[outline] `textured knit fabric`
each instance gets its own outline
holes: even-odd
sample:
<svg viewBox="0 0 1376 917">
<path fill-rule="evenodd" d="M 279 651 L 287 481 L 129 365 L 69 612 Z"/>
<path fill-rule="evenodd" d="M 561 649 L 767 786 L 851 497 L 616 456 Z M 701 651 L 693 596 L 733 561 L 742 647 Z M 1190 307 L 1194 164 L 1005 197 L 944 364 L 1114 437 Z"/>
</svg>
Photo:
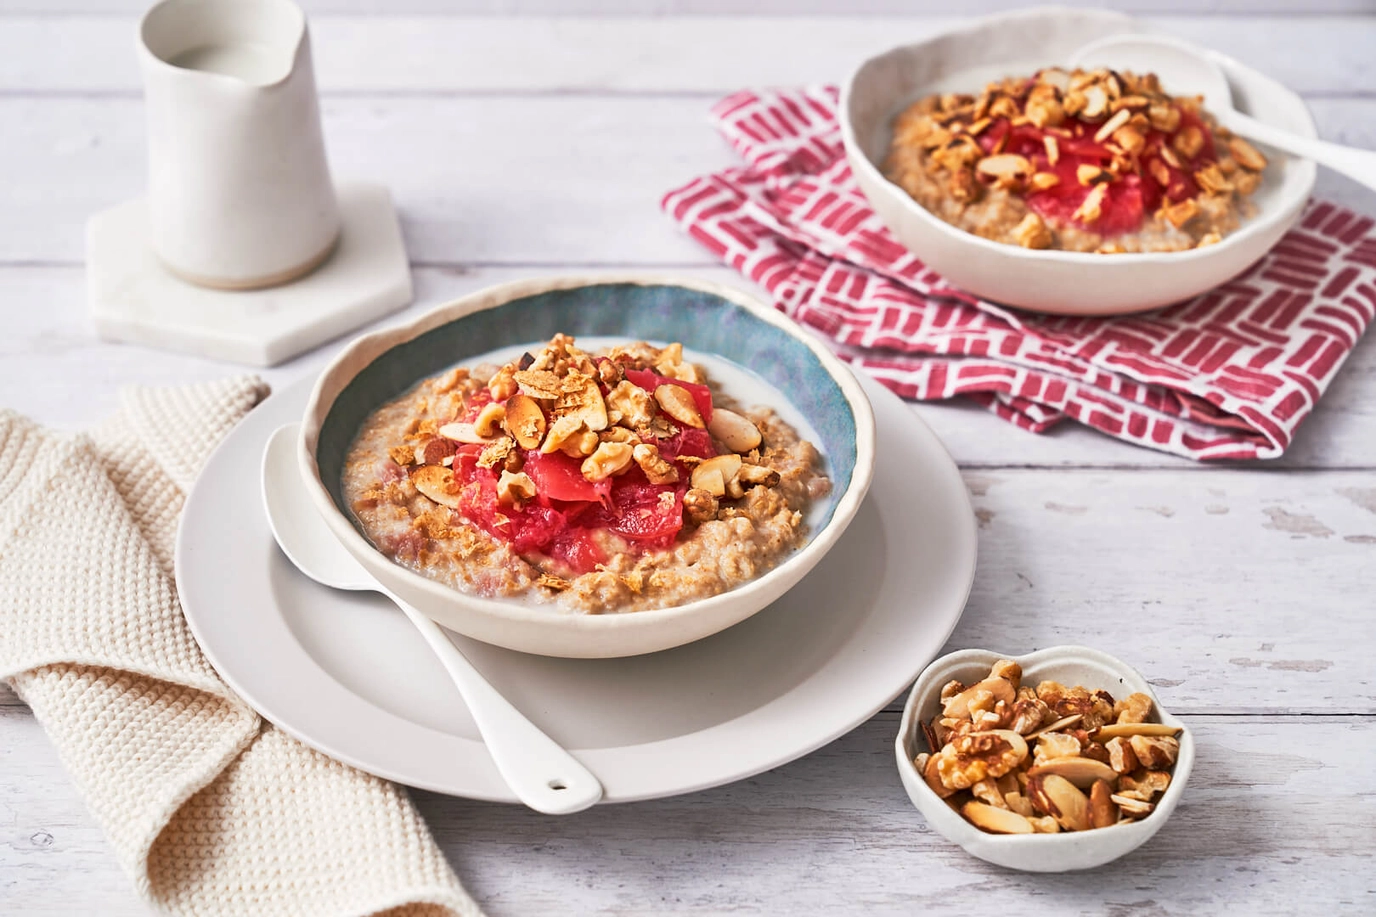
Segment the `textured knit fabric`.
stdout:
<svg viewBox="0 0 1376 917">
<path fill-rule="evenodd" d="M 1040 433 L 1067 417 L 1129 442 L 1198 459 L 1273 458 L 1283 453 L 1376 313 L 1376 221 L 1329 203 L 1311 204 L 1299 222 L 1266 256 L 1244 274 L 1186 303 L 1141 314 L 1104 318 L 1040 315 L 994 304 L 951 286 L 896 240 L 873 212 L 850 172 L 841 142 L 834 89 L 738 92 L 713 107 L 712 122 L 745 160 L 745 166 L 703 176 L 666 195 L 662 205 L 676 222 L 714 253 L 771 292 L 779 309 L 837 342 L 840 354 L 904 397 L 920 399 L 970 398 L 1025 429 Z"/>
<path fill-rule="evenodd" d="M 33 709 L 142 897 L 159 912 L 181 915 L 464 915 L 479 915 L 405 795 L 395 787 L 307 748 L 263 721 L 225 686 L 201 654 L 180 612 L 172 570 L 176 525 L 186 491 L 215 445 L 267 392 L 255 378 L 244 378 L 167 390 L 125 390 L 117 416 L 92 435 L 49 432 L 10 412 L 0 412 L 0 673 Z"/>
</svg>

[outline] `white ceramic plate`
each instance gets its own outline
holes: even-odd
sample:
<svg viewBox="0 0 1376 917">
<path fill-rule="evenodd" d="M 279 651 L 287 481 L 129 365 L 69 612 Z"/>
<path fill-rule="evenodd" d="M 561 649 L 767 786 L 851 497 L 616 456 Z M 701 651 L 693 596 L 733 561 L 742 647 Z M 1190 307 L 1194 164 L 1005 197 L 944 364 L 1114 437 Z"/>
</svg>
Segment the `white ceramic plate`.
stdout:
<svg viewBox="0 0 1376 917">
<path fill-rule="evenodd" d="M 959 472 L 933 433 L 889 391 L 864 378 L 877 417 L 879 454 L 870 495 L 842 540 L 800 584 L 768 608 L 735 627 L 686 646 L 650 655 L 608 660 L 563 659 L 522 654 L 455 636 L 456 642 L 500 692 L 591 769 L 607 789 L 604 801 L 632 801 L 685 793 L 745 778 L 806 754 L 861 724 L 901 692 L 939 651 L 961 614 L 974 576 L 976 536 L 971 507 Z M 404 617 L 382 597 L 334 592 L 305 579 L 279 552 L 258 506 L 260 452 L 274 428 L 300 418 L 313 381 L 308 379 L 279 392 L 254 410 L 214 453 L 188 498 L 178 535 L 176 575 L 187 620 L 207 656 L 225 680 L 266 718 L 310 746 L 376 775 L 420 788 L 469 798 L 514 802 L 478 737 L 476 728 L 442 668 Z"/>
</svg>

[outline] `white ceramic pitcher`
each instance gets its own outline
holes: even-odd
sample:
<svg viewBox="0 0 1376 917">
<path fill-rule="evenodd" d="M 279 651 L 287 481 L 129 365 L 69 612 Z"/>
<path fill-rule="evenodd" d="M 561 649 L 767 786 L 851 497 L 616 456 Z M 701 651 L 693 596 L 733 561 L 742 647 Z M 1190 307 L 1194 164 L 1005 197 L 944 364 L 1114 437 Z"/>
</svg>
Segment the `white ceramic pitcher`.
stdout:
<svg viewBox="0 0 1376 917">
<path fill-rule="evenodd" d="M 139 51 L 144 78 L 148 125 L 150 229 L 153 250 L 170 270 L 194 284 L 225 289 L 252 289 L 285 283 L 309 272 L 329 257 L 339 234 L 340 215 L 325 156 L 307 26 L 303 11 L 289 0 L 164 0 L 146 13 L 139 30 Z"/>
</svg>

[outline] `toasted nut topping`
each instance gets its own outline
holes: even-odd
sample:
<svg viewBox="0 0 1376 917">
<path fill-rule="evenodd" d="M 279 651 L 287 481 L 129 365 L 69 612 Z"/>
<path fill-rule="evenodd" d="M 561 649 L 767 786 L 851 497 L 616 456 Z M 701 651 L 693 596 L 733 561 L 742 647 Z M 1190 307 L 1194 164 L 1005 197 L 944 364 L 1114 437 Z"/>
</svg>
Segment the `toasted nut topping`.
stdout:
<svg viewBox="0 0 1376 917">
<path fill-rule="evenodd" d="M 509 505 L 520 505 L 536 496 L 536 487 L 534 482 L 525 472 L 515 473 L 503 470 L 497 485 L 497 495 L 499 502 Z"/>
<path fill-rule="evenodd" d="M 1119 774 L 1128 774 L 1138 769 L 1139 763 L 1127 739 L 1123 737 L 1116 737 L 1108 740 L 1104 745 L 1110 756 L 1109 763 L 1113 770 Z"/>
<path fill-rule="evenodd" d="M 1043 144 L 1045 149 L 1049 164 L 1053 166 L 1056 165 L 1059 159 L 1059 145 L 1056 137 L 1049 134 L 1043 137 Z"/>
<path fill-rule="evenodd" d="M 533 397 L 523 392 L 519 392 L 508 399 L 505 404 L 505 423 L 507 430 L 520 446 L 525 449 L 534 449 L 540 446 L 546 430 L 546 420 L 543 410 Z"/>
<path fill-rule="evenodd" d="M 660 456 L 657 446 L 643 443 L 633 446 L 633 459 L 645 474 L 651 484 L 662 484 L 678 482 L 679 476 L 677 468 Z"/>
<path fill-rule="evenodd" d="M 1152 159 L 1148 165 L 1148 170 L 1154 180 L 1163 187 L 1167 187 L 1170 183 L 1170 172 L 1166 165 L 1159 159 Z"/>
<path fill-rule="evenodd" d="M 446 439 L 458 442 L 474 444 L 482 444 L 490 441 L 491 437 L 480 435 L 474 424 L 461 422 L 454 422 L 441 425 L 438 429 L 438 434 Z"/>
<path fill-rule="evenodd" d="M 1131 775 L 1125 775 L 1118 780 L 1119 794 L 1149 802 L 1153 800 L 1156 795 L 1163 792 L 1170 786 L 1171 776 L 1169 772 L 1161 770 L 1144 771 L 1140 770 Z"/>
<path fill-rule="evenodd" d="M 1083 756 L 1051 758 L 1035 766 L 1028 771 L 1030 777 L 1040 774 L 1055 774 L 1068 780 L 1078 787 L 1086 788 L 1098 781 L 1114 781 L 1118 774 L 1108 765 Z"/>
<path fill-rule="evenodd" d="M 694 488 L 687 491 L 683 499 L 683 503 L 685 520 L 692 524 L 698 525 L 715 518 L 718 510 L 718 502 L 716 496 L 706 490 Z"/>
<path fill-rule="evenodd" d="M 705 490 L 717 497 L 725 496 L 727 482 L 733 480 L 741 469 L 742 461 L 738 455 L 727 453 L 706 460 L 698 464 L 692 471 L 691 480 L 692 487 Z"/>
<path fill-rule="evenodd" d="M 1090 817 L 1091 827 L 1096 828 L 1108 827 L 1116 823 L 1118 819 L 1118 810 L 1112 799 L 1111 782 L 1104 780 L 1099 780 L 1092 784 L 1089 797 L 1090 803 Z"/>
<path fill-rule="evenodd" d="M 1147 736 L 1175 736 L 1181 731 L 1180 727 L 1166 725 L 1159 723 L 1121 723 L 1105 725 L 1096 732 L 1096 737 L 1102 741 L 1116 737 Z"/>
<path fill-rule="evenodd" d="M 949 787 L 966 788 L 983 779 L 1001 776 L 1011 771 L 1028 757 L 1028 749 L 1024 738 L 1011 730 L 999 729 L 959 735 L 946 744 L 937 756 L 937 767 L 942 783 Z"/>
<path fill-rule="evenodd" d="M 517 455 L 514 451 L 515 442 L 508 436 L 503 435 L 493 440 L 491 444 L 484 449 L 477 461 L 478 467 L 491 468 L 499 464 L 504 464 L 509 457 Z"/>
<path fill-rule="evenodd" d="M 1097 184 L 1092 189 L 1089 194 L 1072 215 L 1072 218 L 1088 224 L 1096 221 L 1102 216 L 1102 206 L 1107 194 L 1108 184 Z"/>
<path fill-rule="evenodd" d="M 625 443 L 634 446 L 641 442 L 640 437 L 633 431 L 621 426 L 614 426 L 597 434 L 600 441 Z"/>
<path fill-rule="evenodd" d="M 1099 85 L 1091 85 L 1083 90 L 1084 102 L 1084 107 L 1080 114 L 1084 120 L 1094 121 L 1106 116 L 1110 100 L 1106 89 Z"/>
<path fill-rule="evenodd" d="M 1084 186 L 1091 186 L 1101 183 L 1111 181 L 1113 177 L 1111 172 L 1099 166 L 1090 164 L 1082 164 L 1077 167 L 1076 176 L 1079 183 Z"/>
<path fill-rule="evenodd" d="M 1170 146 L 1163 145 L 1158 148 L 1158 152 L 1164 162 L 1171 167 L 1177 169 L 1182 169 L 1182 162 L 1175 152 Z"/>
<path fill-rule="evenodd" d="M 1179 230 L 1199 213 L 1199 207 L 1192 198 L 1186 198 L 1180 202 L 1162 207 L 1160 213 L 1171 225 Z"/>
<path fill-rule="evenodd" d="M 1148 115 L 1152 128 L 1167 134 L 1172 134 L 1178 129 L 1181 118 L 1180 110 L 1173 105 L 1163 102 L 1161 103 L 1153 103 L 1148 110 Z"/>
<path fill-rule="evenodd" d="M 1082 747 L 1078 738 L 1071 734 L 1060 732 L 1043 732 L 1037 736 L 1037 744 L 1035 758 L 1035 763 L 1040 764 L 1046 761 L 1064 757 L 1080 756 Z"/>
<path fill-rule="evenodd" d="M 570 583 L 562 578 L 546 573 L 541 573 L 537 581 L 540 586 L 556 591 L 562 591 L 570 587 Z"/>
<path fill-rule="evenodd" d="M 1021 155 L 1006 153 L 981 158 L 976 167 L 977 172 L 982 176 L 994 179 L 1003 179 L 1029 175 L 1033 172 L 1033 167 L 1030 161 Z"/>
<path fill-rule="evenodd" d="M 608 387 L 609 391 L 614 388 L 625 379 L 624 367 L 620 364 L 609 359 L 603 359 L 597 363 L 598 378 Z"/>
<path fill-rule="evenodd" d="M 1126 109 L 1120 109 L 1097 130 L 1094 136 L 1095 141 L 1101 143 L 1114 135 L 1116 131 L 1125 126 L 1131 117 L 1131 112 Z"/>
<path fill-rule="evenodd" d="M 1246 169 L 1256 172 L 1262 171 L 1267 165 L 1267 160 L 1264 155 L 1245 139 L 1235 136 L 1228 140 L 1228 148 L 1237 163 Z"/>
<path fill-rule="evenodd" d="M 592 455 L 602 441 L 597 433 L 586 430 L 582 430 L 564 443 L 560 451 L 571 457 L 580 458 Z"/>
<path fill-rule="evenodd" d="M 1044 222 L 1037 214 L 1029 212 L 1015 228 L 1013 234 L 1015 239 L 1020 246 L 1031 249 L 1045 249 L 1050 247 L 1053 241 L 1051 232 Z"/>
<path fill-rule="evenodd" d="M 1123 814 L 1135 818 L 1150 814 L 1154 809 L 1154 804 L 1116 794 L 1110 796 L 1111 801 L 1118 805 Z"/>
<path fill-rule="evenodd" d="M 1005 808 L 1000 808 L 974 800 L 965 803 L 961 810 L 962 814 L 975 826 L 992 833 L 1007 834 L 1033 834 L 1033 826 L 1026 818 Z"/>
<path fill-rule="evenodd" d="M 459 507 L 459 487 L 451 469 L 438 465 L 427 465 L 418 468 L 411 473 L 411 481 L 420 493 L 436 503 L 455 509 Z"/>
<path fill-rule="evenodd" d="M 1058 719 L 1042 727 L 1035 732 L 1026 737 L 1030 739 L 1037 738 L 1044 734 L 1055 731 L 1059 731 L 1077 724 L 1083 719 L 1083 714 L 1073 714 L 1068 716 Z"/>
<path fill-rule="evenodd" d="M 581 417 L 571 415 L 567 415 L 558 418 L 549 426 L 540 449 L 541 453 L 550 454 L 560 450 L 571 440 L 578 441 L 574 439 L 585 429 Z"/>
<path fill-rule="evenodd" d="M 633 451 L 630 445 L 618 443 L 600 443 L 592 454 L 582 463 L 581 470 L 583 475 L 587 480 L 595 482 L 603 480 L 625 471 L 633 462 Z"/>
<path fill-rule="evenodd" d="M 1133 126 L 1129 125 L 1118 129 L 1113 135 L 1113 139 L 1128 155 L 1137 156 L 1145 147 L 1145 136 Z"/>
<path fill-rule="evenodd" d="M 1054 818 L 1064 830 L 1078 831 L 1087 830 L 1091 828 L 1089 798 L 1065 778 L 1052 774 L 1029 777 L 1028 794 L 1035 809 Z"/>
<path fill-rule="evenodd" d="M 1193 176 L 1202 189 L 1211 194 L 1229 194 L 1233 189 L 1233 185 L 1223 174 L 1216 163 L 1212 163 L 1203 169 L 1196 171 Z"/>
<path fill-rule="evenodd" d="M 1153 710 L 1153 701 L 1148 695 L 1138 692 L 1129 695 L 1115 704 L 1114 711 L 1116 722 L 1120 724 L 1145 722 Z"/>
<path fill-rule="evenodd" d="M 1033 175 L 1029 181 L 1029 187 L 1035 191 L 1041 191 L 1057 186 L 1060 182 L 1059 176 L 1054 173 L 1048 172 L 1038 172 Z"/>
<path fill-rule="evenodd" d="M 643 389 L 628 380 L 623 380 L 610 390 L 605 399 L 609 409 L 609 415 L 613 422 L 620 423 L 633 428 L 639 427 L 650 422 L 653 416 L 653 410 L 650 394 Z"/>
<path fill-rule="evenodd" d="M 706 428 L 703 419 L 691 394 L 681 386 L 673 384 L 660 384 L 654 392 L 654 400 L 666 414 L 683 425 L 699 429 Z"/>
<path fill-rule="evenodd" d="M 505 406 L 500 403 L 489 403 L 483 407 L 473 425 L 474 429 L 479 436 L 486 438 L 496 437 L 502 431 L 502 423 L 505 417 Z"/>
<path fill-rule="evenodd" d="M 1245 171 L 1240 171 L 1231 178 L 1235 190 L 1239 195 L 1248 196 L 1254 193 L 1261 183 L 1261 173 Z"/>
<path fill-rule="evenodd" d="M 755 486 L 776 487 L 781 479 L 779 472 L 767 467 L 746 462 L 742 465 L 735 479 L 745 487 Z"/>
<path fill-rule="evenodd" d="M 1177 133 L 1173 138 L 1171 144 L 1175 151 L 1186 159 L 1193 159 L 1203 148 L 1204 138 L 1202 133 L 1196 125 L 1188 125 Z"/>
<path fill-rule="evenodd" d="M 562 392 L 562 383 L 560 378 L 554 373 L 546 369 L 517 370 L 513 376 L 521 392 L 533 398 L 552 400 L 558 399 Z"/>
<path fill-rule="evenodd" d="M 1149 736 L 1137 735 L 1129 738 L 1129 742 L 1141 766 L 1151 769 L 1161 769 L 1174 765 L 1179 749 L 1178 739 L 1167 736 Z"/>
<path fill-rule="evenodd" d="M 758 447 L 762 440 L 760 431 L 750 420 L 735 412 L 722 408 L 714 408 L 708 429 L 711 434 L 733 452 L 744 454 Z"/>
<path fill-rule="evenodd" d="M 991 676 L 947 700 L 943 707 L 943 715 L 947 717 L 967 717 L 972 706 L 979 705 L 982 696 L 990 699 L 989 704 L 1001 700 L 1011 705 L 1016 699 L 1016 691 L 1007 679 Z"/>
<path fill-rule="evenodd" d="M 1220 242 L 1222 237 L 1218 232 L 1209 232 L 1199 239 L 1195 247 L 1202 248 Z"/>
<path fill-rule="evenodd" d="M 488 381 L 488 390 L 494 402 L 504 402 L 517 392 L 517 385 L 513 377 L 514 370 L 508 365 L 503 367 Z"/>
</svg>

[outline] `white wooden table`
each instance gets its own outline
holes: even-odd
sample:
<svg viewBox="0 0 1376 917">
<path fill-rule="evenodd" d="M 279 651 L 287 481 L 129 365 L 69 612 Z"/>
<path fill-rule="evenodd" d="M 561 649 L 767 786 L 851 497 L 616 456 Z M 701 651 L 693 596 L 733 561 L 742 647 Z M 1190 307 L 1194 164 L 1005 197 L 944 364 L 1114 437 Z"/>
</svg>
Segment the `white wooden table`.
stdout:
<svg viewBox="0 0 1376 917">
<path fill-rule="evenodd" d="M 933 834 L 904 797 L 890 755 L 898 704 L 816 754 L 740 784 L 660 802 L 603 808 L 556 821 L 513 807 L 413 794 L 462 880 L 491 914 L 612 913 L 1025 913 L 1376 913 L 1376 460 L 1376 340 L 1366 336 L 1284 460 L 1262 465 L 1205 468 L 1069 426 L 1036 438 L 967 405 L 915 405 L 960 462 L 980 520 L 980 563 L 972 598 L 948 648 L 984 646 L 1019 652 L 1063 642 L 1087 642 L 1133 662 L 1198 733 L 1200 760 L 1180 810 L 1149 845 L 1090 875 L 1025 876 L 982 864 Z M 706 15 L 644 19 L 457 18 L 439 0 L 309 2 L 328 146 L 336 175 L 379 179 L 394 189 L 415 269 L 418 310 L 500 280 L 557 272 L 646 267 L 748 286 L 675 230 L 656 207 L 663 191 L 733 158 L 704 120 L 711 101 L 743 85 L 837 81 L 862 55 L 946 24 L 948 20 L 886 18 L 913 5 L 875 0 L 870 18 L 717 19 Z M 82 257 L 85 215 L 141 192 L 144 182 L 142 114 L 132 35 L 135 0 L 0 0 L 0 403 L 62 428 L 92 424 L 111 410 L 120 383 L 168 384 L 229 374 L 234 366 L 96 341 L 85 316 Z M 144 912 L 28 709 L 0 687 L 0 913 L 130 915 Z M 1305 1 L 1222 2 L 1223 14 L 1158 19 L 1160 24 L 1267 71 L 1306 94 L 1324 137 L 1376 148 L 1376 21 L 1369 0 L 1332 0 L 1318 16 Z M 1376 214 L 1376 196 L 1325 173 L 1318 193 Z M 334 349 L 331 345 L 263 374 L 277 384 L 315 372 Z M 654 11 L 718 12 L 730 3 L 672 0 Z M 609 0 L 578 7 L 620 13 L 635 5 Z M 512 4 L 478 0 L 468 10 L 502 13 Z M 846 6 L 813 0 L 810 11 Z"/>
</svg>

